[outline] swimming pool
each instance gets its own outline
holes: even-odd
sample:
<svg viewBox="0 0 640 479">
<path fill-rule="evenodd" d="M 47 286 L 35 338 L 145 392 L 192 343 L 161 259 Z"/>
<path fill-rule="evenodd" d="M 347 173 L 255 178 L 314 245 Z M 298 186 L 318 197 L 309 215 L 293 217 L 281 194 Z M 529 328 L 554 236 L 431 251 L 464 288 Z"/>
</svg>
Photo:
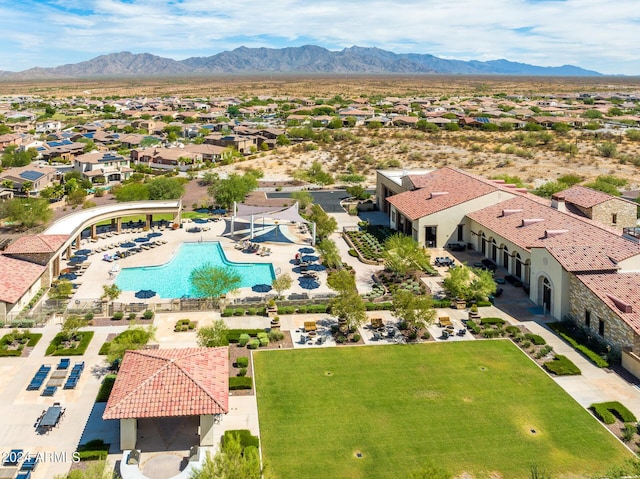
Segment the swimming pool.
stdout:
<svg viewBox="0 0 640 479">
<path fill-rule="evenodd" d="M 166 264 L 159 266 L 123 268 L 116 279 L 116 284 L 124 291 L 137 291 L 145 289 L 150 289 L 156 292 L 160 298 L 169 298 L 194 297 L 199 296 L 192 290 L 189 278 L 191 271 L 204 263 L 209 262 L 216 266 L 228 266 L 235 270 L 241 277 L 240 287 L 251 287 L 257 284 L 270 284 L 275 277 L 272 263 L 238 263 L 232 262 L 227 259 L 219 242 L 202 242 L 200 243 L 184 243 L 180 246 L 176 255 Z"/>
</svg>

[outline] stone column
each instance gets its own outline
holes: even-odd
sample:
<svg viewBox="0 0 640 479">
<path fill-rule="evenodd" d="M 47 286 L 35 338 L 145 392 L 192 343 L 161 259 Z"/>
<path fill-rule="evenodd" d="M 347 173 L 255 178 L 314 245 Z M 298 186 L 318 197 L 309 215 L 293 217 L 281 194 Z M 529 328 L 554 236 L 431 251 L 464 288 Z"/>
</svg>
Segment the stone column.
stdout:
<svg viewBox="0 0 640 479">
<path fill-rule="evenodd" d="M 147 214 L 146 217 L 146 229 L 150 229 L 152 224 L 152 214 Z"/>
<path fill-rule="evenodd" d="M 91 228 L 91 232 L 90 233 L 92 239 L 96 239 L 97 237 L 97 226 L 98 225 L 94 224 L 89 228 Z"/>
<path fill-rule="evenodd" d="M 80 249 L 81 247 L 81 235 L 78 235 L 75 240 L 75 247 L 76 249 Z"/>
<path fill-rule="evenodd" d="M 121 450 L 131 450 L 135 449 L 137 436 L 137 420 L 134 418 L 127 418 L 125 419 L 120 419 L 120 444 Z"/>
<path fill-rule="evenodd" d="M 116 220 L 116 231 L 119 233 L 123 232 L 122 231 L 122 217 L 118 217 Z"/>
</svg>

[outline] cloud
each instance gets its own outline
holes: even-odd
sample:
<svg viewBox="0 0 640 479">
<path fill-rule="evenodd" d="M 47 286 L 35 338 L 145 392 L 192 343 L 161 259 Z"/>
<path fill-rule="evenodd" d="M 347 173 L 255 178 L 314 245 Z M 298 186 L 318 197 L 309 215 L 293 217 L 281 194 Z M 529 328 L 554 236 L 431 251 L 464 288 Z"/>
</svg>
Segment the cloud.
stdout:
<svg viewBox="0 0 640 479">
<path fill-rule="evenodd" d="M 250 0 L 172 0 L 24 0 L 20 2 L 0 0 L 0 17 L 6 19 L 0 45 L 0 69 L 14 70 L 23 69 L 27 61 L 36 61 L 39 66 L 52 66 L 91 58 L 100 54 L 125 50 L 150 53 L 175 58 L 197 55 L 209 55 L 243 45 L 274 47 L 293 46 L 312 43 L 334 49 L 355 45 L 373 46 L 398 52 L 430 53 L 440 57 L 463 59 L 505 59 L 543 65 L 573 64 L 609 73 L 640 74 L 640 54 L 635 44 L 640 32 L 640 15 L 636 0 L 618 0 L 613 6 L 609 0 L 487 0 L 483 2 L 475 0 L 407 0 L 401 1 L 273 0 L 267 3 Z"/>
</svg>

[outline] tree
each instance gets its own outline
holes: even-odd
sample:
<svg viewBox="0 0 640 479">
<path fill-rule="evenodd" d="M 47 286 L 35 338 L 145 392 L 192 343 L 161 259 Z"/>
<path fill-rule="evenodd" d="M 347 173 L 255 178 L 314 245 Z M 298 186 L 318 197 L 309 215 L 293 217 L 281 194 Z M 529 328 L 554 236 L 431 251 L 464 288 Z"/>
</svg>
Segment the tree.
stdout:
<svg viewBox="0 0 640 479">
<path fill-rule="evenodd" d="M 156 329 L 154 326 L 150 325 L 146 328 L 138 325 L 131 324 L 128 329 L 117 336 L 110 342 L 106 360 L 111 364 L 118 360 L 122 360 L 126 351 L 142 349 L 148 342 L 154 338 Z"/>
<path fill-rule="evenodd" d="M 567 188 L 567 185 L 558 181 L 550 181 L 541 185 L 537 188 L 532 191 L 534 195 L 540 196 L 546 198 L 551 198 L 552 195 L 563 190 Z"/>
<path fill-rule="evenodd" d="M 149 182 L 146 186 L 149 194 L 149 199 L 156 200 L 167 200 L 180 198 L 184 193 L 185 188 L 183 180 L 179 178 L 159 177 Z"/>
<path fill-rule="evenodd" d="M 443 282 L 443 286 L 448 292 L 451 297 L 456 298 L 466 299 L 469 295 L 470 272 L 469 268 L 461 266 L 450 270 Z"/>
<path fill-rule="evenodd" d="M 429 131 L 433 132 L 438 130 L 438 126 L 434 123 L 428 122 L 424 119 L 421 119 L 416 122 L 416 129 L 420 130 L 421 131 Z"/>
<path fill-rule="evenodd" d="M 345 292 L 339 294 L 331 300 L 331 313 L 344 321 L 348 331 L 353 331 L 367 320 L 366 312 L 366 308 L 363 300 L 356 290 Z"/>
<path fill-rule="evenodd" d="M 477 268 L 471 268 L 464 266 L 460 266 L 449 271 L 447 276 L 443 282 L 443 286 L 453 298 L 461 298 L 467 300 L 486 300 L 488 296 L 495 293 L 496 289 L 496 285 L 493 279 L 493 272 Z"/>
<path fill-rule="evenodd" d="M 213 458 L 207 450 L 205 459 L 201 468 L 193 471 L 189 477 L 192 479 L 255 479 L 268 478 L 265 474 L 264 468 L 261 468 L 258 450 L 255 446 L 250 446 L 243 448 L 237 435 L 231 435 L 226 437 L 221 447 Z"/>
<path fill-rule="evenodd" d="M 40 196 L 41 198 L 58 200 L 64 196 L 64 186 L 60 184 L 57 184 L 46 187 L 40 191 Z"/>
<path fill-rule="evenodd" d="M 36 148 L 30 148 L 27 150 L 22 150 L 16 145 L 9 145 L 4 150 L 2 157 L 2 166 L 6 168 L 9 167 L 17 167 L 29 165 L 38 155 Z"/>
<path fill-rule="evenodd" d="M 150 136 L 146 136 L 148 137 L 143 138 L 140 143 L 140 147 L 144 147 L 143 148 L 157 145 L 161 144 L 161 140 L 158 138 Z"/>
<path fill-rule="evenodd" d="M 68 298 L 72 294 L 73 290 L 73 286 L 69 280 L 62 279 L 57 281 L 53 282 L 49 293 L 49 297 L 53 299 L 60 300 Z"/>
<path fill-rule="evenodd" d="M 335 231 L 338 227 L 337 220 L 327 214 L 321 206 L 317 204 L 313 204 L 311 207 L 311 212 L 308 216 L 309 220 L 316 223 L 316 235 L 321 240 L 327 237 Z"/>
<path fill-rule="evenodd" d="M 20 223 L 24 229 L 28 229 L 40 224 L 48 222 L 52 218 L 53 213 L 49 206 L 48 200 L 42 199 L 26 198 L 28 199 L 13 198 L 7 202 L 6 210 L 8 219 L 13 222 Z"/>
<path fill-rule="evenodd" d="M 200 180 L 200 184 L 204 186 L 210 186 L 216 184 L 220 179 L 218 174 L 214 172 L 205 172 Z"/>
<path fill-rule="evenodd" d="M 424 295 L 417 295 L 409 291 L 400 289 L 393 294 L 393 307 L 394 315 L 399 319 L 407 323 L 409 329 L 415 331 L 430 324 L 435 320 L 436 312 L 433 308 L 433 300 L 430 296 Z"/>
<path fill-rule="evenodd" d="M 346 188 L 346 192 L 351 196 L 356 198 L 358 200 L 365 200 L 367 199 L 372 195 L 367 192 L 363 186 L 359 185 L 354 185 Z"/>
<path fill-rule="evenodd" d="M 71 205 L 79 205 L 83 203 L 87 195 L 86 190 L 79 188 L 70 192 L 67 196 L 67 203 Z"/>
<path fill-rule="evenodd" d="M 116 284 L 114 283 L 110 285 L 102 284 L 103 289 L 103 293 L 100 299 L 106 299 L 109 301 L 115 301 L 119 297 L 122 292 L 121 288 Z"/>
<path fill-rule="evenodd" d="M 283 273 L 275 278 L 272 282 L 271 286 L 277 293 L 280 298 L 283 292 L 291 287 L 293 282 L 291 276 L 287 273 Z"/>
<path fill-rule="evenodd" d="M 70 315 L 64 322 L 62 326 L 62 333 L 63 337 L 67 340 L 71 340 L 77 337 L 79 329 L 88 325 L 88 321 L 82 317 L 75 315 Z"/>
<path fill-rule="evenodd" d="M 337 269 L 342 267 L 342 259 L 340 253 L 336 244 L 332 239 L 328 238 L 324 238 L 315 246 L 322 259 L 324 265 L 329 268 L 333 269 Z"/>
<path fill-rule="evenodd" d="M 561 122 L 557 122 L 559 123 L 554 123 L 552 126 L 553 131 L 554 131 L 560 135 L 564 135 L 568 133 L 571 129 L 571 127 L 569 124 Z"/>
<path fill-rule="evenodd" d="M 412 269 L 425 270 L 430 267 L 430 258 L 426 250 L 419 245 L 412 237 L 400 234 L 396 234 L 386 239 L 384 246 L 384 250 L 385 268 L 393 272 L 398 275 L 404 276 Z"/>
<path fill-rule="evenodd" d="M 132 184 L 122 185 L 117 187 L 112 190 L 115 197 L 118 202 L 124 202 L 145 200 L 149 200 L 149 190 L 147 185 L 139 183 L 130 183 Z"/>
<path fill-rule="evenodd" d="M 197 342 L 200 347 L 219 347 L 228 345 L 227 334 L 229 329 L 223 319 L 217 319 L 219 320 L 214 320 L 211 326 L 200 328 L 197 333 Z"/>
<path fill-rule="evenodd" d="M 299 205 L 299 210 L 304 211 L 308 206 L 313 203 L 314 199 L 310 192 L 305 190 L 295 191 L 290 194 L 291 198 L 297 201 Z"/>
<path fill-rule="evenodd" d="M 586 110 L 582 115 L 582 117 L 590 119 L 601 119 L 604 117 L 603 113 L 597 110 Z"/>
<path fill-rule="evenodd" d="M 283 134 L 277 136 L 276 141 L 277 146 L 287 146 L 291 144 L 291 142 L 287 136 Z"/>
<path fill-rule="evenodd" d="M 257 178 L 252 173 L 246 173 L 242 176 L 234 173 L 230 175 L 227 179 L 219 179 L 207 189 L 208 193 L 215 200 L 218 205 L 228 209 L 232 206 L 234 202 L 239 202 L 243 201 L 246 195 L 258 187 L 258 183 Z"/>
<path fill-rule="evenodd" d="M 209 298 L 217 303 L 218 300 L 223 294 L 232 292 L 240 286 L 242 277 L 231 268 L 215 266 L 211 262 L 207 262 L 192 270 L 189 278 L 192 288 L 196 291 L 198 295 Z"/>
<path fill-rule="evenodd" d="M 355 279 L 354 275 L 349 271 L 345 269 L 332 271 L 328 276 L 327 281 L 328 286 L 340 294 L 344 294 L 351 293 L 355 291 L 357 292 L 356 286 Z"/>
</svg>

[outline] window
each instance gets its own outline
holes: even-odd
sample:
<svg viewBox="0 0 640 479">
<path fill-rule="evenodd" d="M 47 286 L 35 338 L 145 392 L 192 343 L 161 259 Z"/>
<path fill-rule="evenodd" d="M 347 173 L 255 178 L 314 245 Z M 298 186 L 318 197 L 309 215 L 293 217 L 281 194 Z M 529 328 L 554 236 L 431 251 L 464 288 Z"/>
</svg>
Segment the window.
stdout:
<svg viewBox="0 0 640 479">
<path fill-rule="evenodd" d="M 591 314 L 589 310 L 585 310 L 585 326 L 590 329 L 591 323 Z"/>
<path fill-rule="evenodd" d="M 615 225 L 617 224 L 617 213 L 613 213 L 615 214 L 612 214 L 612 224 Z"/>
<path fill-rule="evenodd" d="M 457 241 L 461 242 L 464 241 L 463 233 L 463 229 L 464 225 L 461 224 L 457 226 Z"/>
<path fill-rule="evenodd" d="M 428 247 L 436 247 L 437 245 L 437 226 L 426 226 L 425 229 L 425 245 Z"/>
<path fill-rule="evenodd" d="M 604 337 L 605 331 L 605 324 L 604 320 L 600 319 L 599 322 L 598 333 L 599 335 Z"/>
</svg>

